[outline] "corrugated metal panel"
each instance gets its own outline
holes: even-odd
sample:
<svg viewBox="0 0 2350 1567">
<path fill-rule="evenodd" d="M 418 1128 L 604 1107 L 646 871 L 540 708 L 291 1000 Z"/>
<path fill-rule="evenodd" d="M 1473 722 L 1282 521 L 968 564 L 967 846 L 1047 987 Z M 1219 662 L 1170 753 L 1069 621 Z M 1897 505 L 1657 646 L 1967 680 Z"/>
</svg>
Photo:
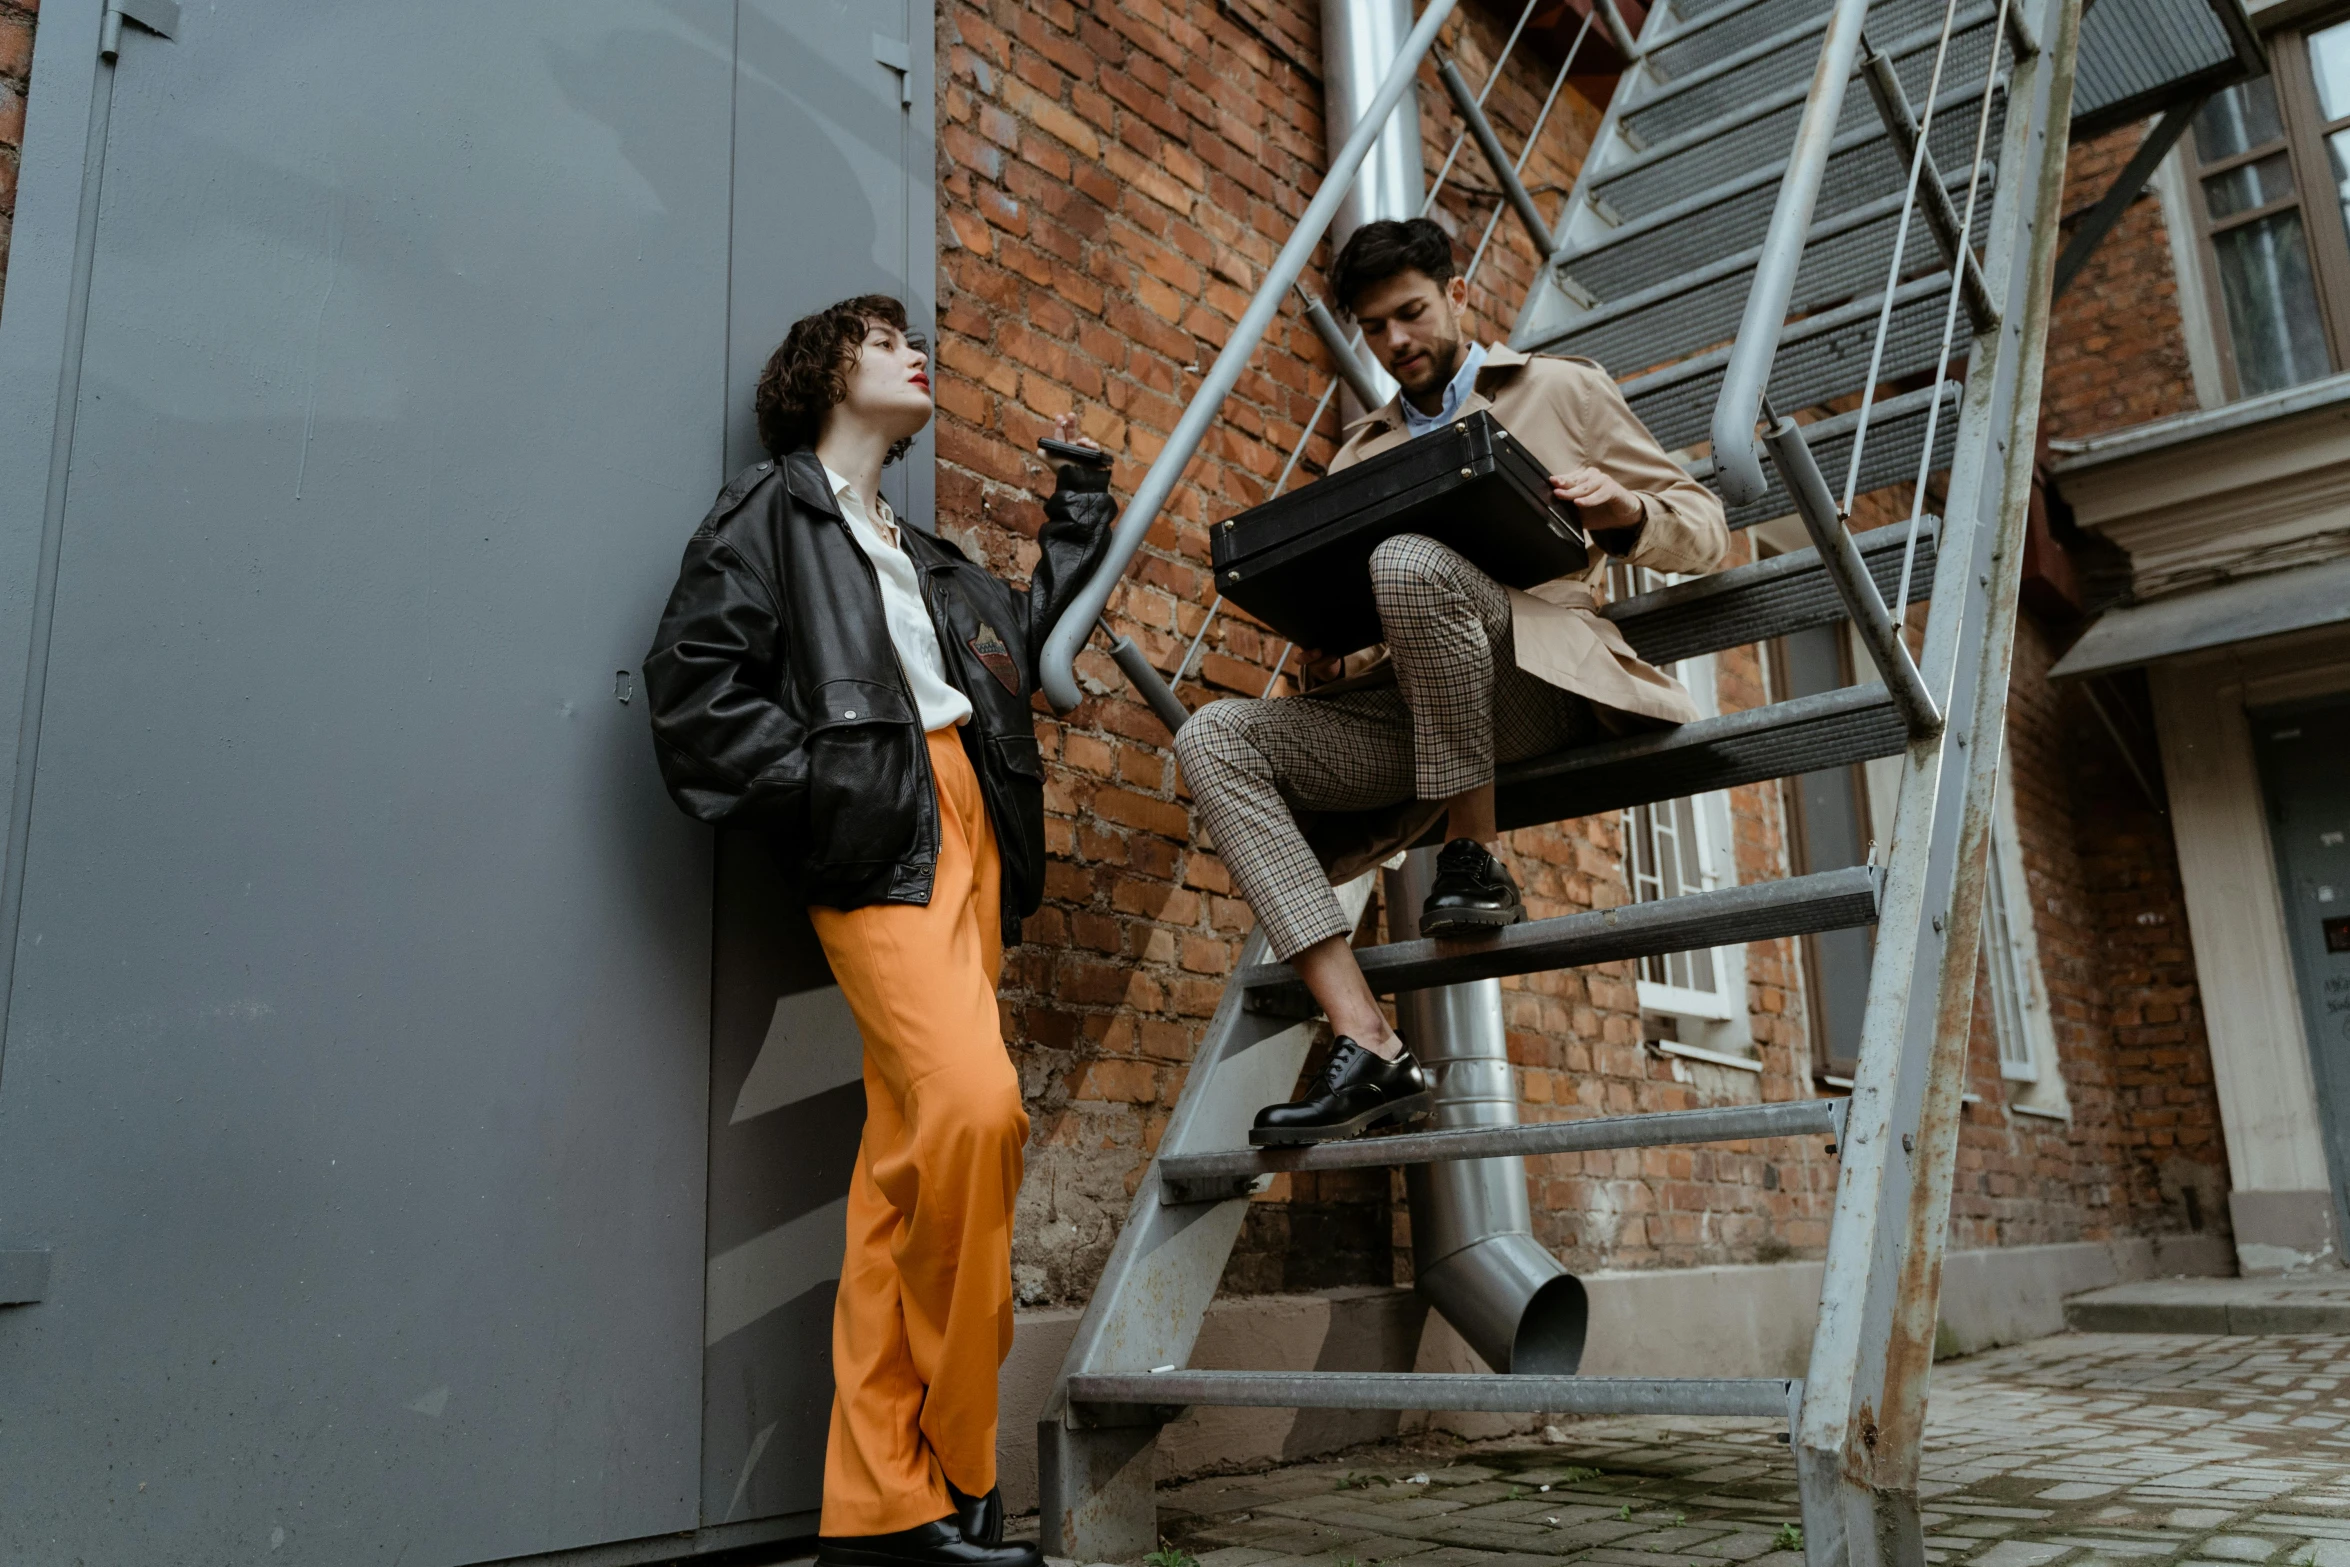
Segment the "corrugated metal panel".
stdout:
<svg viewBox="0 0 2350 1567">
<path fill-rule="evenodd" d="M 2249 61 L 2258 56 L 2239 0 L 2097 0 L 2082 24 L 2072 120 L 2073 136 L 2097 133 L 2162 110 L 2184 95 L 2201 95 L 2254 73 Z"/>
</svg>

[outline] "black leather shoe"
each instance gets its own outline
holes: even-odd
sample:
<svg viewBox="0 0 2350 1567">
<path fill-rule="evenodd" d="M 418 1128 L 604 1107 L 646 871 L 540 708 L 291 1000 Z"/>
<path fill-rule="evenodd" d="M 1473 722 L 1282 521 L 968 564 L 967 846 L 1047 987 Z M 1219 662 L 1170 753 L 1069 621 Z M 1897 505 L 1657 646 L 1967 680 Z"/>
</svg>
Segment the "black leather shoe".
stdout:
<svg viewBox="0 0 2350 1567">
<path fill-rule="evenodd" d="M 817 1559 L 821 1567 L 1042 1567 L 1043 1559 L 1038 1546 L 1031 1542 L 989 1546 L 966 1540 L 951 1517 L 895 1533 L 852 1537 L 819 1537 Z"/>
<path fill-rule="evenodd" d="M 1306 1145 L 1349 1137 L 1379 1125 L 1424 1119 L 1434 1102 L 1426 1075 L 1407 1049 L 1392 1063 L 1366 1050 L 1348 1036 L 1338 1037 L 1322 1080 L 1297 1101 L 1261 1109 L 1250 1134 L 1250 1143 L 1260 1146 Z"/>
<path fill-rule="evenodd" d="M 1423 906 L 1420 926 L 1422 935 L 1439 936 L 1487 931 L 1518 923 L 1526 917 L 1522 898 L 1506 866 L 1474 839 L 1456 837 L 1440 851 L 1435 880 Z"/>
<path fill-rule="evenodd" d="M 947 1484 L 950 1499 L 956 1509 L 954 1521 L 966 1541 L 991 1548 L 1002 1545 L 1005 1519 L 1000 1487 L 991 1488 L 984 1496 L 972 1497 L 962 1492 L 950 1480 Z"/>
</svg>

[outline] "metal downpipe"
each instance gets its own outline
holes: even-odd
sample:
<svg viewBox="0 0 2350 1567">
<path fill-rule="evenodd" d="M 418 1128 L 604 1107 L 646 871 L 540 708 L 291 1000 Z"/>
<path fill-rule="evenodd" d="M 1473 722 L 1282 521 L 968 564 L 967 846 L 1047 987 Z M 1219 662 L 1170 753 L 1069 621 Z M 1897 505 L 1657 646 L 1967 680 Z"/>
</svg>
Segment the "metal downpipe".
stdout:
<svg viewBox="0 0 2350 1567">
<path fill-rule="evenodd" d="M 1403 50 L 1414 23 L 1412 0 L 1324 0 L 1321 9 L 1327 146 L 1340 147 L 1363 119 L 1381 83 Z M 1417 88 L 1407 90 L 1389 116 L 1337 210 L 1328 232 L 1333 254 L 1361 223 L 1381 219 L 1408 219 L 1419 211 L 1425 192 Z"/>
<path fill-rule="evenodd" d="M 1494 1371 L 1565 1376 L 1578 1369 L 1589 1318 L 1585 1288 L 1532 1237 L 1524 1159 L 1502 1157 L 1411 1166 L 1407 1171 L 1417 1288 Z M 1400 1032 L 1435 1080 L 1437 1128 L 1517 1124 L 1517 1096 L 1506 1050 L 1498 979 L 1403 993 L 1397 999 Z M 1391 940 L 1416 939 L 1419 912 L 1433 878 L 1436 850 L 1414 850 L 1384 880 Z"/>
</svg>

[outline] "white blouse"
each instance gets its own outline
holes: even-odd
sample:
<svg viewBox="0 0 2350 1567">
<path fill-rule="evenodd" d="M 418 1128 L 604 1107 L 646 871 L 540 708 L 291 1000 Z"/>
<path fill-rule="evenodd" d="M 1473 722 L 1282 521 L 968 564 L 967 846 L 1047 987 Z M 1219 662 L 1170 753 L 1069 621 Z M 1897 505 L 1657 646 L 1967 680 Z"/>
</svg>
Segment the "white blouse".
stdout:
<svg viewBox="0 0 2350 1567">
<path fill-rule="evenodd" d="M 897 522 L 886 500 L 875 499 L 879 525 L 846 478 L 824 465 L 824 470 L 852 534 L 876 568 L 886 625 L 925 733 L 962 724 L 973 714 L 969 700 L 946 680 L 937 632 L 926 607 L 914 563 L 897 541 Z"/>
</svg>

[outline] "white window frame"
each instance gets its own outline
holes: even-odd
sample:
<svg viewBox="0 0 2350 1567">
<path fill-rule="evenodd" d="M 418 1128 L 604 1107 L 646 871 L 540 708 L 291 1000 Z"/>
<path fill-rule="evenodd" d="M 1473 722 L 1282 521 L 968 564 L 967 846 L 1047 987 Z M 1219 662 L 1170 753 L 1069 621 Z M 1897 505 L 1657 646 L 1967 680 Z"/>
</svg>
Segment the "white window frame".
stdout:
<svg viewBox="0 0 2350 1567">
<path fill-rule="evenodd" d="M 1744 945 L 1710 948 L 1716 984 L 1713 991 L 1655 981 L 1640 975 L 1647 959 L 1635 963 L 1636 992 L 1641 1012 L 1674 1018 L 1680 1044 L 1704 1056 L 1723 1056 L 1741 1064 L 1754 1058 L 1752 1022 L 1748 1004 Z M 1682 888 L 1665 890 L 1665 897 L 1738 885 L 1728 793 L 1717 791 L 1690 797 L 1695 885 L 1684 875 Z M 1719 712 L 1716 658 L 1711 654 L 1664 667 L 1688 689 L 1701 718 Z M 1622 812 L 1628 892 L 1639 902 L 1634 873 L 1635 811 Z M 1675 575 L 1632 567 L 1629 591 L 1648 591 L 1682 579 Z M 1677 801 L 1656 801 L 1654 810 L 1677 807 Z"/>
<path fill-rule="evenodd" d="M 1980 943 L 1990 981 L 1995 1049 L 2011 1108 L 2034 1115 L 2069 1119 L 2070 1110 L 2059 1062 L 2051 1008 L 2040 955 L 2028 872 L 2022 856 L 2010 769 L 2003 765 L 1999 771 L 1987 859 Z"/>
</svg>

